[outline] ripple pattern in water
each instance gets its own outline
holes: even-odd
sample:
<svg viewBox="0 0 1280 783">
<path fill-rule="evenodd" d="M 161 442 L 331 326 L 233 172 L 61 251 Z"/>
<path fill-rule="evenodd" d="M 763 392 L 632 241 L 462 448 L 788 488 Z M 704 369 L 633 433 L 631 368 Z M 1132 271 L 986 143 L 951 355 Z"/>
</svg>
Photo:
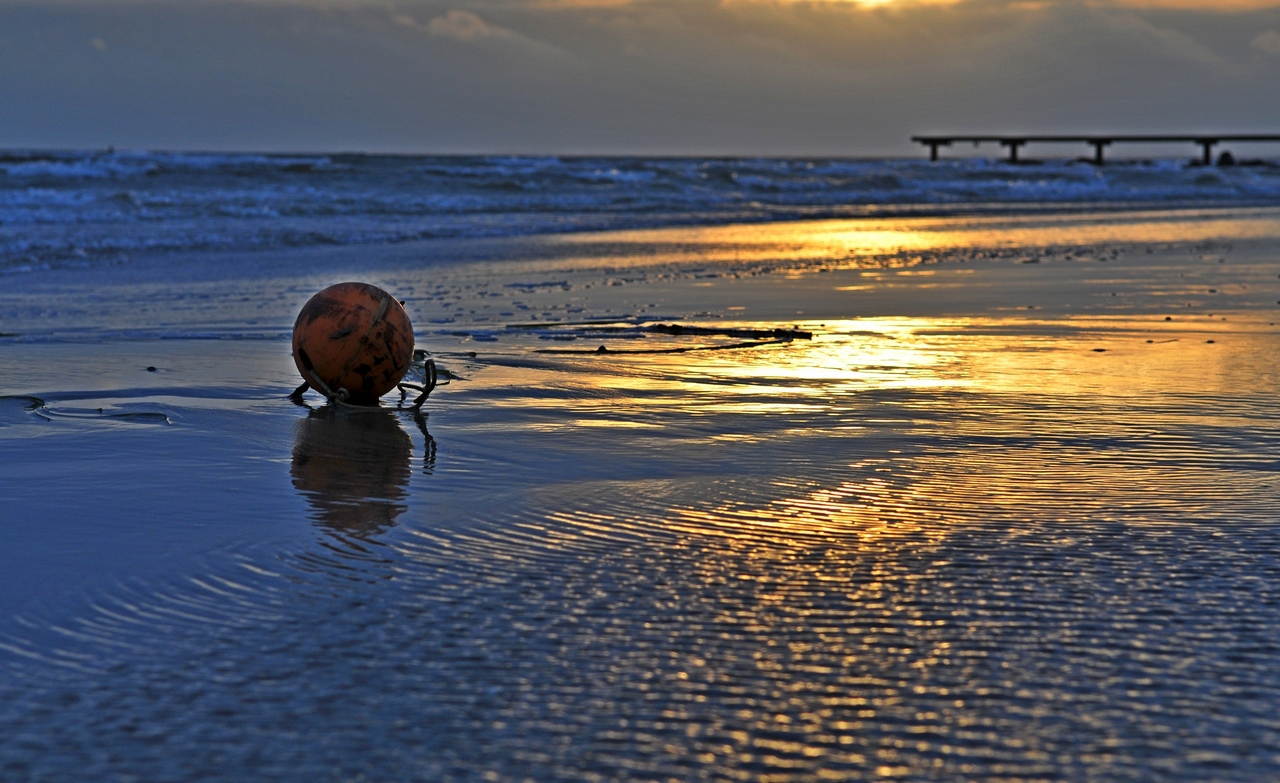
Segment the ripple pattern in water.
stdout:
<svg viewBox="0 0 1280 783">
<path fill-rule="evenodd" d="M 836 328 L 810 342 L 690 359 L 685 355 L 571 358 L 511 354 L 442 389 L 427 422 L 390 412 L 360 421 L 279 408 L 297 421 L 283 490 L 301 494 L 315 524 L 315 543 L 271 558 L 237 556 L 184 584 L 120 588 L 68 629 L 83 656 L 78 668 L 20 664 L 0 703 L 0 765 L 18 779 L 293 780 L 1237 780 L 1266 779 L 1280 769 L 1276 627 L 1280 627 L 1275 405 L 1255 381 L 1272 375 L 1273 337 L 1240 335 L 1207 347 L 1147 346 L 1095 355 L 1072 333 L 1028 343 L 1012 337 L 885 323 L 894 340 Z M 331 438 L 355 431 L 359 445 L 343 465 Z M 1145 351 L 1162 351 L 1161 370 L 1134 374 Z M 358 513 L 362 480 L 370 511 Z"/>
</svg>

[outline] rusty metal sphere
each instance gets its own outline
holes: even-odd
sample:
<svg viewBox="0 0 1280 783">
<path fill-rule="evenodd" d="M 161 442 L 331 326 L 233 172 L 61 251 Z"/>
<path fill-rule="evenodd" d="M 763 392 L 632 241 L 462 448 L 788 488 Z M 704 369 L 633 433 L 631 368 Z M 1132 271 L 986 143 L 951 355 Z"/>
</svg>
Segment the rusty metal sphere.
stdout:
<svg viewBox="0 0 1280 783">
<path fill-rule="evenodd" d="M 396 387 L 407 371 L 412 360 L 414 341 L 412 325 L 402 305 L 386 291 L 367 283 L 343 282 L 326 288 L 313 296 L 299 313 L 292 335 L 293 359 L 304 381 L 323 394 L 355 405 L 375 405 L 381 396 Z"/>
</svg>

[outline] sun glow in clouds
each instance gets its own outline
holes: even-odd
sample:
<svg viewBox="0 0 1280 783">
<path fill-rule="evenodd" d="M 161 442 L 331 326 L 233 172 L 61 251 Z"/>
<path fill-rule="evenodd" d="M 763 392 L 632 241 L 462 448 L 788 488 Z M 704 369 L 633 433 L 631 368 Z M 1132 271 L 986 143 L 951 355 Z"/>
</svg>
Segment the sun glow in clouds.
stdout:
<svg viewBox="0 0 1280 783">
<path fill-rule="evenodd" d="M 784 0 L 787 4 L 832 5 L 842 5 L 868 9 L 875 8 L 950 5 L 954 5 L 965 1 L 963 0 L 816 0 Z"/>
</svg>

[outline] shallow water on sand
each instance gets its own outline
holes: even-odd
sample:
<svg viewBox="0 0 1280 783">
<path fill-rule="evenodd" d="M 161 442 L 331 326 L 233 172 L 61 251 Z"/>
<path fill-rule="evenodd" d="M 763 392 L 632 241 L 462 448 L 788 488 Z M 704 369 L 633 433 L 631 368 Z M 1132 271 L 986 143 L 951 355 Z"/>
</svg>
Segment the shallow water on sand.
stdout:
<svg viewBox="0 0 1280 783">
<path fill-rule="evenodd" d="M 289 403 L 294 374 L 283 339 L 11 342 L 2 346 L 9 397 L 0 400 L 0 475 L 10 516 L 0 531 L 6 566 L 0 577 L 0 768 L 6 778 L 40 780 L 361 780 L 1264 779 L 1280 769 L 1280 675 L 1275 666 L 1280 618 L 1278 332 L 1251 296 L 1276 271 L 1265 252 L 1229 264 L 1181 251 L 1141 265 L 1112 260 L 1100 285 L 1077 264 L 970 266 L 970 277 L 1041 275 L 964 314 L 838 318 L 839 287 L 891 285 L 857 271 L 724 281 L 701 295 L 738 319 L 701 318 L 699 332 L 644 331 L 646 320 L 430 334 L 428 343 L 453 379 L 434 393 L 421 418 L 405 410 L 338 411 Z M 1168 273 L 1230 277 L 1233 307 L 1157 309 L 1171 286 Z M 761 285 L 777 310 L 822 308 L 793 340 L 743 336 L 742 328 L 792 327 L 791 320 L 750 318 Z M 1014 312 L 1023 295 L 1055 290 L 1076 309 Z M 651 283 L 673 311 L 692 277 Z M 1134 304 L 1119 312 L 1095 293 L 1105 284 Z"/>
</svg>

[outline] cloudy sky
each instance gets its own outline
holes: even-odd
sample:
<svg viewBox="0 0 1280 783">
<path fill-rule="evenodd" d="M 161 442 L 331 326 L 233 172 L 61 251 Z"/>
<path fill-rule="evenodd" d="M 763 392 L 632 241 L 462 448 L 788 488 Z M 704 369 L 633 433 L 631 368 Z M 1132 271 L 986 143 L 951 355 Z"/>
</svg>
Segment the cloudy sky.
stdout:
<svg viewBox="0 0 1280 783">
<path fill-rule="evenodd" d="M 880 2 L 749 0 L 0 0 L 0 147 L 85 147 L 300 151 L 842 155 L 919 154 L 906 137 L 925 132 L 1280 131 L 1280 0 L 884 0 Z"/>
</svg>

